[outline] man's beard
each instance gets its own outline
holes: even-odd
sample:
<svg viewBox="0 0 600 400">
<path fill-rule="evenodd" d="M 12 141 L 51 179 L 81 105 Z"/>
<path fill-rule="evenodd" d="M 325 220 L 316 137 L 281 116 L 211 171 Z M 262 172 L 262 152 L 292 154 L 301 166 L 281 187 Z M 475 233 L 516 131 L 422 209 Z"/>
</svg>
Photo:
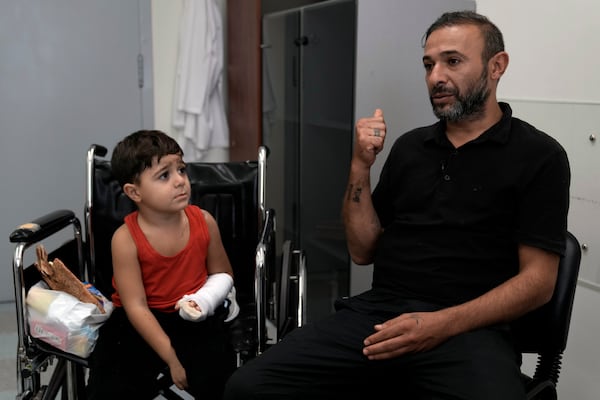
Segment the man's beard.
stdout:
<svg viewBox="0 0 600 400">
<path fill-rule="evenodd" d="M 485 66 L 483 71 L 478 80 L 468 87 L 465 94 L 461 94 L 457 88 L 447 88 L 441 85 L 436 86 L 431 90 L 430 97 L 430 101 L 432 105 L 434 114 L 441 120 L 453 122 L 458 122 L 464 120 L 475 119 L 483 114 L 485 108 L 485 104 L 489 96 L 490 91 L 487 85 L 487 66 Z M 455 95 L 455 103 L 450 105 L 436 105 L 433 100 L 433 95 L 440 93 Z"/>
</svg>

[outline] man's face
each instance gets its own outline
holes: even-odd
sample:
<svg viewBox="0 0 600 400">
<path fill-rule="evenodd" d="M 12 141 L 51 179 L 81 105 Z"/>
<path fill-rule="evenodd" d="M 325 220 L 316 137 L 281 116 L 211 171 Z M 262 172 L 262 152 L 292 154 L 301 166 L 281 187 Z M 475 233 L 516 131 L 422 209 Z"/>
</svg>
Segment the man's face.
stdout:
<svg viewBox="0 0 600 400">
<path fill-rule="evenodd" d="M 423 61 L 426 72 L 426 80 L 434 113 L 439 119 L 453 122 L 476 119 L 483 114 L 490 92 L 488 77 L 488 67 L 482 60 L 482 53 L 484 44 L 480 29 L 473 25 L 459 25 L 439 29 L 431 33 L 425 45 Z"/>
</svg>

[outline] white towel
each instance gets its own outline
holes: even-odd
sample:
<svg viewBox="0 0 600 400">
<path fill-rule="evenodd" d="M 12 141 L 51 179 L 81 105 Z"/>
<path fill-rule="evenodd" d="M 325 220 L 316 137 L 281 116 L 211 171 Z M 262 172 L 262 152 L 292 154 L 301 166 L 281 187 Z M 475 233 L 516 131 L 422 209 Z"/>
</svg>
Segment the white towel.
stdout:
<svg viewBox="0 0 600 400">
<path fill-rule="evenodd" d="M 225 111 L 222 91 L 223 69 L 223 41 L 222 20 L 216 0 L 184 0 L 180 24 L 178 60 L 175 81 L 173 125 L 178 134 L 178 139 L 188 161 L 200 160 L 209 148 L 229 148 L 229 133 Z"/>
</svg>

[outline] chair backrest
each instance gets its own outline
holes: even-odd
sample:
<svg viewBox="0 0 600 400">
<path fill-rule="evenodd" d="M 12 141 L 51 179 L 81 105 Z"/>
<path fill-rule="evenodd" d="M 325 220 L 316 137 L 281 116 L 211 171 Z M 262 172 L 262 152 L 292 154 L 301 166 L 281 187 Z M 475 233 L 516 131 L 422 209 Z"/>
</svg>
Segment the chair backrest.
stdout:
<svg viewBox="0 0 600 400">
<path fill-rule="evenodd" d="M 569 328 L 581 257 L 581 249 L 578 241 L 572 233 L 568 232 L 567 236 L 565 256 L 561 258 L 556 285 L 553 296 L 549 302 L 540 308 L 529 313 L 515 322 L 514 327 L 521 350 L 525 353 L 539 353 L 551 351 L 565 351 Z"/>
<path fill-rule="evenodd" d="M 219 226 L 224 246 L 231 262 L 235 277 L 238 303 L 252 302 L 254 298 L 254 271 L 256 246 L 258 242 L 261 218 L 258 195 L 258 162 L 254 161 L 216 163 L 196 162 L 187 163 L 187 171 L 191 185 L 191 202 L 210 212 L 215 218 Z M 93 157 L 88 157 L 88 169 L 92 169 L 88 176 L 88 194 L 92 198 L 86 202 L 86 241 L 89 247 L 89 263 L 95 286 L 108 297 L 112 292 L 112 263 L 110 245 L 112 234 L 123 223 L 124 217 L 135 209 L 135 205 L 123 192 L 121 187 L 112 175 L 109 161 Z"/>
<path fill-rule="evenodd" d="M 581 250 L 579 242 L 572 233 L 567 232 L 566 249 L 565 255 L 561 257 L 555 289 L 551 300 L 543 306 L 525 315 L 513 323 L 513 330 L 516 335 L 517 341 L 522 353 L 538 353 L 538 362 L 534 379 L 540 381 L 548 381 L 556 385 L 560 371 L 562 355 L 566 347 L 581 258 Z"/>
<path fill-rule="evenodd" d="M 192 188 L 191 202 L 210 212 L 215 218 L 219 227 L 223 243 L 230 260 L 235 278 L 238 301 L 242 303 L 254 302 L 255 260 L 256 247 L 259 239 L 262 220 L 258 197 L 258 163 L 253 160 L 243 162 L 209 163 L 187 163 L 187 170 Z"/>
</svg>

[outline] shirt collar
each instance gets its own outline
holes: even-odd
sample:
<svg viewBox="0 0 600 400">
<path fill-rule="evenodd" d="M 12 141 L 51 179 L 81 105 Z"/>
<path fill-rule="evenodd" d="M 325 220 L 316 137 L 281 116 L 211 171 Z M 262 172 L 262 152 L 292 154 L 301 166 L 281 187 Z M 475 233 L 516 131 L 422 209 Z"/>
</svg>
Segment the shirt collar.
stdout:
<svg viewBox="0 0 600 400">
<path fill-rule="evenodd" d="M 512 110 L 509 104 L 504 102 L 498 102 L 503 114 L 501 119 L 472 142 L 479 142 L 492 141 L 502 144 L 507 143 L 509 139 L 512 116 Z M 424 136 L 424 142 L 433 142 L 439 145 L 447 145 L 449 142 L 446 136 L 446 125 L 445 121 L 438 121 Z"/>
</svg>

